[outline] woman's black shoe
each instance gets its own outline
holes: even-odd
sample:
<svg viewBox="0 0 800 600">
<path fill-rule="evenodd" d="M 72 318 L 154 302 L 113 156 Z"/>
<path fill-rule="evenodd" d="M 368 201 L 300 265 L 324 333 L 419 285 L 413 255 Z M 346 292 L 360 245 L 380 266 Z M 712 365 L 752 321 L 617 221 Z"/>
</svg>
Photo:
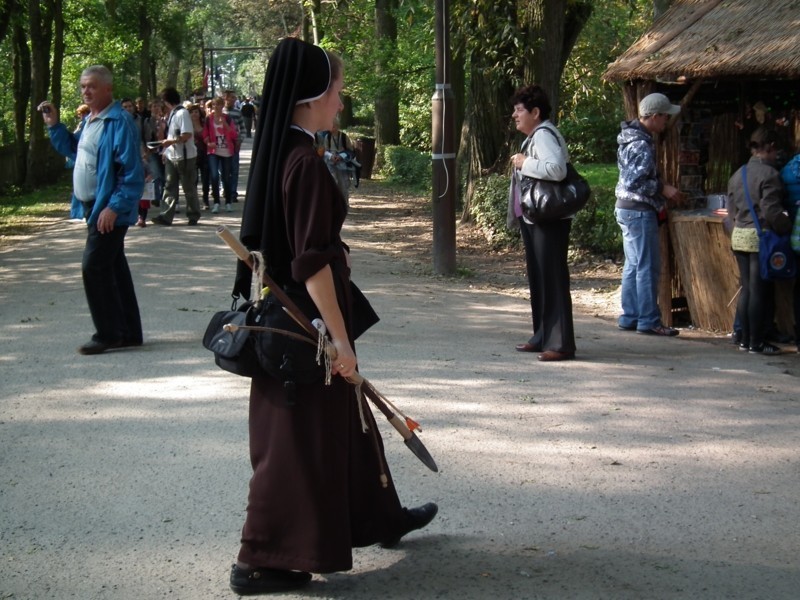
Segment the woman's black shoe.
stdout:
<svg viewBox="0 0 800 600">
<path fill-rule="evenodd" d="M 233 591 L 240 595 L 253 595 L 275 593 L 289 591 L 305 586 L 311 579 L 311 574 L 307 572 L 283 570 L 266 568 L 257 568 L 243 569 L 234 564 L 231 569 L 230 586 Z"/>
<path fill-rule="evenodd" d="M 388 539 L 380 542 L 380 546 L 384 548 L 391 548 L 395 546 L 400 542 L 401 538 L 412 531 L 423 528 L 431 522 L 438 512 L 438 506 L 434 503 L 428 503 L 422 506 L 410 509 L 403 508 L 406 515 L 406 523 L 401 532 L 394 537 Z"/>
</svg>

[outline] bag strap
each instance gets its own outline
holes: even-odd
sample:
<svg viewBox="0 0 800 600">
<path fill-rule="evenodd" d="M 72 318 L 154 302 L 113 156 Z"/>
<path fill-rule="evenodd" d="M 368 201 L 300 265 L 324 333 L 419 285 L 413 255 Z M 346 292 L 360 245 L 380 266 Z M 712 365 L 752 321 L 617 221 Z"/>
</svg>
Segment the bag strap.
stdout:
<svg viewBox="0 0 800 600">
<path fill-rule="evenodd" d="M 553 130 L 543 125 L 538 127 L 532 132 L 530 140 L 531 138 L 531 142 L 536 132 L 540 130 L 544 130 L 550 133 L 556 140 L 560 148 L 561 146 L 561 142 L 559 138 Z"/>
<path fill-rule="evenodd" d="M 747 201 L 751 215 L 754 221 L 755 227 L 757 231 L 758 236 L 761 237 L 762 233 L 759 220 L 755 212 L 751 197 L 749 192 L 747 178 L 747 169 L 745 164 L 742 168 L 742 177 L 746 201 Z"/>
</svg>

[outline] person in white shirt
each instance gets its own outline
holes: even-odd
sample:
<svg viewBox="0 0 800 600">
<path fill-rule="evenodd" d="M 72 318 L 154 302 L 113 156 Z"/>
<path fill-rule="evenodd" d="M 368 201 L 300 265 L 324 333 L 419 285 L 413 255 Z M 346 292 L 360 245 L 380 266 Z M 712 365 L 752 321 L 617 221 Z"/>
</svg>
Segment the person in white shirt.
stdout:
<svg viewBox="0 0 800 600">
<path fill-rule="evenodd" d="M 166 178 L 163 197 L 164 207 L 161 214 L 152 219 L 153 224 L 164 225 L 172 225 L 177 206 L 179 194 L 179 181 L 186 199 L 188 223 L 191 227 L 199 222 L 200 210 L 197 192 L 197 150 L 194 140 L 194 129 L 189 112 L 182 106 L 179 93 L 173 88 L 165 88 L 160 95 L 168 111 L 165 139 L 161 142 L 165 163 Z"/>
</svg>

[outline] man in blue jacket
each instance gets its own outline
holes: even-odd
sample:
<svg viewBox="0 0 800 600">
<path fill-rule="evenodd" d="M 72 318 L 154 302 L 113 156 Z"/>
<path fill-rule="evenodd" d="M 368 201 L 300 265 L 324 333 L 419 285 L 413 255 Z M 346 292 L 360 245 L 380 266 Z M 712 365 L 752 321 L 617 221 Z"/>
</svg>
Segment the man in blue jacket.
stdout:
<svg viewBox="0 0 800 600">
<path fill-rule="evenodd" d="M 673 105 L 664 94 L 654 93 L 643 98 L 638 107 L 639 118 L 621 124 L 621 131 L 617 138 L 619 177 L 615 192 L 616 199 L 615 212 L 616 219 L 622 230 L 625 261 L 622 276 L 621 296 L 622 314 L 618 320 L 619 328 L 626 330 L 634 330 L 642 334 L 665 336 L 676 336 L 680 332 L 662 324 L 658 302 L 658 291 L 661 263 L 658 227 L 660 213 L 666 209 L 666 201 L 679 198 L 679 190 L 661 181 L 657 168 L 654 135 L 664 132 L 671 116 L 680 112 L 680 105 Z"/>
<path fill-rule="evenodd" d="M 82 261 L 82 273 L 87 300 L 96 331 L 91 340 L 78 348 L 79 353 L 87 355 L 100 354 L 110 349 L 142 345 L 143 338 L 140 315 L 132 278 L 124 252 L 124 239 L 129 227 L 137 222 L 138 204 L 144 188 L 144 174 L 137 132 L 130 115 L 113 98 L 113 80 L 111 72 L 104 66 L 97 65 L 85 68 L 79 80 L 83 102 L 89 106 L 90 113 L 79 133 L 73 135 L 59 119 L 57 108 L 49 102 L 43 102 L 38 107 L 48 128 L 52 145 L 61 154 L 74 160 L 73 182 L 74 194 L 83 203 L 87 219 L 88 233 Z"/>
</svg>

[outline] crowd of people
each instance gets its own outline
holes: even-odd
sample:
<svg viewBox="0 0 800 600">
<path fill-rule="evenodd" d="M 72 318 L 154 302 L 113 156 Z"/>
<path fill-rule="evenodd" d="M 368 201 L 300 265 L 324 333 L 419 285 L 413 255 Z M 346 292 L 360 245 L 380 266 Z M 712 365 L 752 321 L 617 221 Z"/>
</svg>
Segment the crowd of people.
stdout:
<svg viewBox="0 0 800 600">
<path fill-rule="evenodd" d="M 232 204 L 238 202 L 239 155 L 243 138 L 252 138 L 252 129 L 257 120 L 257 105 L 254 98 L 245 97 L 241 102 L 234 90 L 225 90 L 222 95 L 210 99 L 200 98 L 183 101 L 175 88 L 165 88 L 158 97 L 148 101 L 142 97 L 120 99 L 121 107 L 130 114 L 137 132 L 146 181 L 143 197 L 140 201 L 136 225 L 146 228 L 150 207 L 164 207 L 151 222 L 160 225 L 171 225 L 176 213 L 180 212 L 179 199 L 179 187 L 183 189 L 189 226 L 197 224 L 202 210 L 218 214 L 223 206 L 227 212 L 232 212 Z M 70 219 L 76 222 L 85 222 L 82 204 L 73 196 L 70 211 Z M 90 110 L 83 104 L 76 109 L 77 126 L 73 133 L 78 137 Z M 67 166 L 71 168 L 73 163 L 68 159 Z"/>
</svg>

